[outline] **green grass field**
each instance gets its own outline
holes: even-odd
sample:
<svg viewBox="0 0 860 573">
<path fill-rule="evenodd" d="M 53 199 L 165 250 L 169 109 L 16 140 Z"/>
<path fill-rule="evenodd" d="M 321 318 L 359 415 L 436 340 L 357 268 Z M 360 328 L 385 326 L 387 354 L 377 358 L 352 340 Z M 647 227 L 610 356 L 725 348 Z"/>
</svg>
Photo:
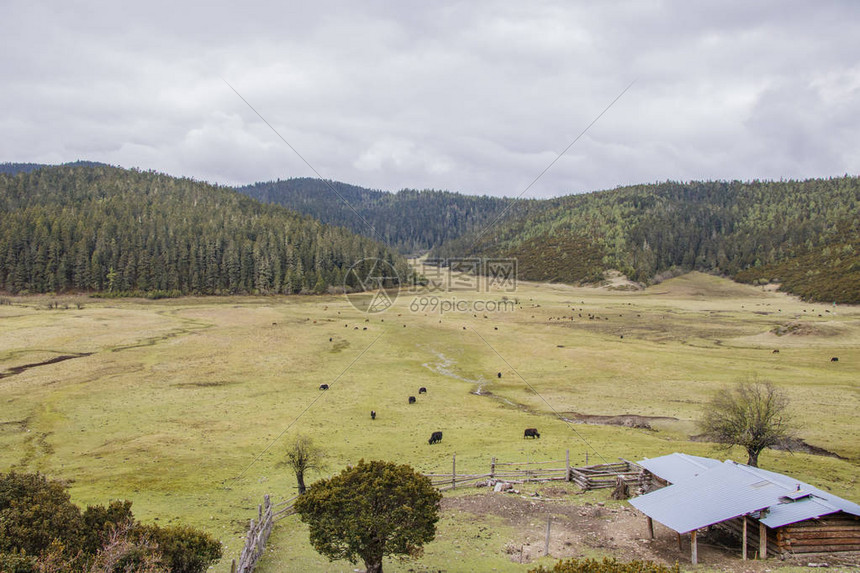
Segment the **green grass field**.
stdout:
<svg viewBox="0 0 860 573">
<path fill-rule="evenodd" d="M 158 301 L 47 297 L 15 298 L 0 307 L 0 470 L 39 471 L 70 482 L 73 499 L 81 505 L 130 498 L 140 520 L 188 523 L 206 529 L 225 543 L 225 558 L 216 569 L 225 572 L 241 547 L 244 530 L 265 492 L 279 500 L 295 495 L 295 478 L 278 465 L 288 440 L 299 432 L 310 435 L 330 453 L 330 473 L 362 458 L 405 462 L 424 472 L 447 472 L 456 453 L 458 472 L 486 473 L 492 455 L 503 461 L 562 459 L 569 449 L 572 463 L 631 460 L 679 451 L 725 458 L 708 444 L 689 440 L 703 406 L 715 392 L 738 381 L 757 377 L 770 380 L 787 391 L 803 440 L 845 458 L 767 451 L 760 460 L 763 468 L 786 473 L 857 502 L 860 498 L 860 308 L 804 303 L 785 295 L 693 272 L 638 292 L 520 282 L 514 293 L 439 293 L 438 297 L 471 302 L 517 300 L 512 312 L 414 312 L 415 296 L 404 292 L 385 314 L 363 315 L 343 297 L 188 298 Z M 488 523 L 466 513 L 444 514 L 437 538 L 418 562 L 387 562 L 386 571 L 476 570 L 525 571 L 527 566 L 512 562 L 502 549 L 514 533 L 504 523 Z M 260 571 L 353 571 L 350 563 L 330 564 L 310 548 L 305 527 L 294 517 L 279 522 Z M 630 414 L 671 418 L 652 422 L 652 430 L 603 425 L 566 424 L 559 416 Z M 426 441 L 434 430 L 444 431 L 443 443 L 429 447 Z M 538 427 L 541 440 L 522 440 L 525 427 Z M 746 462 L 743 452 L 731 451 L 729 457 Z M 409 395 L 419 396 L 417 405 L 406 405 Z M 27 367 L 63 356 L 63 361 Z"/>
</svg>

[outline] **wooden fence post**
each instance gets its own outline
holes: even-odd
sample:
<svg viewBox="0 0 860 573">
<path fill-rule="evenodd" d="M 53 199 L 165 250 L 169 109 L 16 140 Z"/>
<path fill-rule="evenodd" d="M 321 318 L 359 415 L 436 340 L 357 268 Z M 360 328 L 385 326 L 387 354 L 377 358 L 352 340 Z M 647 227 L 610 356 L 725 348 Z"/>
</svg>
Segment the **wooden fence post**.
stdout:
<svg viewBox="0 0 860 573">
<path fill-rule="evenodd" d="M 653 521 L 651 517 L 647 517 L 647 524 L 648 528 L 649 538 L 653 540 L 654 538 L 654 532 Z"/>
<path fill-rule="evenodd" d="M 237 573 L 237 566 L 235 558 L 233 560 L 232 558 L 231 573 Z"/>
<path fill-rule="evenodd" d="M 456 489 L 456 454 L 452 454 L 452 489 Z"/>
<path fill-rule="evenodd" d="M 544 556 L 548 556 L 549 554 L 550 533 L 551 529 L 552 517 L 548 517 L 546 533 L 545 545 L 545 549 Z"/>
<path fill-rule="evenodd" d="M 567 449 L 566 452 L 566 470 L 565 479 L 566 483 L 571 481 L 570 462 L 570 458 L 569 449 Z"/>
<path fill-rule="evenodd" d="M 589 462 L 589 458 L 588 451 L 586 451 L 585 454 L 585 465 L 588 466 Z"/>
<path fill-rule="evenodd" d="M 495 472 L 496 458 L 492 456 L 491 462 L 490 475 L 490 479 L 494 479 Z"/>
</svg>

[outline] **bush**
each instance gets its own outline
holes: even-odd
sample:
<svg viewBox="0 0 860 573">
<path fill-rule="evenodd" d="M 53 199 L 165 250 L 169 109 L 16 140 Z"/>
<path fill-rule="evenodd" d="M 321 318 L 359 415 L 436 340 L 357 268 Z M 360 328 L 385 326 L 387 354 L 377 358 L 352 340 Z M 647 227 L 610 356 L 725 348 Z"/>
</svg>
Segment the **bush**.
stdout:
<svg viewBox="0 0 860 573">
<path fill-rule="evenodd" d="M 12 472 L 8 474 L 0 474 L 0 552 L 11 553 L 17 551 L 23 551 L 31 555 L 37 555 L 48 549 L 55 540 L 69 547 L 80 547 L 83 522 L 79 508 L 71 502 L 65 486 L 59 482 L 49 480 L 42 474 L 20 474 Z"/>
<path fill-rule="evenodd" d="M 138 534 L 152 540 L 157 546 L 163 557 L 162 561 L 171 573 L 201 573 L 222 556 L 222 548 L 220 542 L 204 532 L 189 526 L 176 526 L 160 527 L 156 525 L 138 526 Z"/>
<path fill-rule="evenodd" d="M 141 534 L 140 528 L 131 521 L 113 528 L 103 548 L 99 550 L 91 567 L 87 571 L 91 573 L 172 573 L 172 570 L 165 566 L 162 553 L 156 543 L 147 534 Z"/>
<path fill-rule="evenodd" d="M 65 485 L 39 474 L 18 474 L 0 474 L 0 573 L 78 573 L 84 571 L 91 573 L 201 573 L 222 556 L 221 543 L 206 533 L 189 526 L 162 527 L 138 524 L 134 519 L 130 501 L 113 501 L 107 506 L 89 506 L 83 513 L 71 501 Z"/>
<path fill-rule="evenodd" d="M 557 562 L 552 569 L 548 569 L 543 566 L 530 570 L 529 573 L 681 573 L 678 563 L 670 567 L 653 562 L 636 560 L 628 562 L 619 562 L 612 558 L 605 558 L 601 561 L 590 559 L 581 560 L 575 559 Z"/>
<path fill-rule="evenodd" d="M 132 501 L 112 501 L 107 507 L 99 505 L 89 506 L 83 513 L 84 526 L 82 547 L 85 552 L 95 554 L 103 547 L 108 540 L 113 530 L 125 523 L 133 522 L 133 515 L 131 509 Z"/>
<path fill-rule="evenodd" d="M 5 573 L 37 573 L 37 562 L 35 557 L 27 555 L 23 552 L 15 552 L 7 553 L 0 553 L 0 572 Z"/>
</svg>

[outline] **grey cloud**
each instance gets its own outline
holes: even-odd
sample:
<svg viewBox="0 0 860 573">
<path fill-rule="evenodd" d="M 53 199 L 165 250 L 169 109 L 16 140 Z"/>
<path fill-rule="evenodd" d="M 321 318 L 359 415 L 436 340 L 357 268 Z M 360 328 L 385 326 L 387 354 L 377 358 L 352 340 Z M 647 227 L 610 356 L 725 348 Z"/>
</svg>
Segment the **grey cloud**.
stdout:
<svg viewBox="0 0 860 573">
<path fill-rule="evenodd" d="M 365 3 L 211 3 L 21 2 L 10 0 L 0 21 L 4 88 L 0 93 L 0 160 L 53 162 L 87 158 L 230 184 L 313 174 L 221 80 L 226 78 L 323 176 L 373 188 L 434 187 L 473 193 L 518 195 L 633 78 L 638 82 L 526 195 L 548 196 L 665 179 L 813 177 L 855 172 L 860 154 L 856 50 L 860 5 L 852 2 L 585 2 Z"/>
</svg>

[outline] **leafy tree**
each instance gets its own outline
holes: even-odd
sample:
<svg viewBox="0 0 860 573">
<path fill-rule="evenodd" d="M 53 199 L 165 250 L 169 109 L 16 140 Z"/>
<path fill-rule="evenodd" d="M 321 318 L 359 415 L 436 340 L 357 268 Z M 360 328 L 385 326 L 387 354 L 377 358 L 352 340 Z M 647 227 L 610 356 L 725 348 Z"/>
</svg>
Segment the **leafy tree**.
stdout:
<svg viewBox="0 0 860 573">
<path fill-rule="evenodd" d="M 291 468 L 295 473 L 298 484 L 299 494 L 304 494 L 307 489 L 304 479 L 306 473 L 313 471 L 321 471 L 326 467 L 325 462 L 326 455 L 323 449 L 315 445 L 310 437 L 302 435 L 298 435 L 293 441 L 288 448 L 285 459 L 280 465 L 285 465 Z"/>
<path fill-rule="evenodd" d="M 758 457 L 764 449 L 785 443 L 793 436 L 791 418 L 787 410 L 789 401 L 785 393 L 777 388 L 769 381 L 740 382 L 734 389 L 717 392 L 707 405 L 699 424 L 701 429 L 705 435 L 728 448 L 736 445 L 745 448 L 748 454 L 748 465 L 758 468 Z"/>
<path fill-rule="evenodd" d="M 398 465 L 390 462 L 361 460 L 357 465 L 346 469 L 332 478 L 316 482 L 296 501 L 295 508 L 302 521 L 309 525 L 310 541 L 316 550 L 331 560 L 345 559 L 353 563 L 362 560 L 368 573 L 382 573 L 382 557 L 395 555 L 416 557 L 421 554 L 424 544 L 434 539 L 441 497 L 428 478 L 416 472 L 408 465 Z"/>
</svg>

